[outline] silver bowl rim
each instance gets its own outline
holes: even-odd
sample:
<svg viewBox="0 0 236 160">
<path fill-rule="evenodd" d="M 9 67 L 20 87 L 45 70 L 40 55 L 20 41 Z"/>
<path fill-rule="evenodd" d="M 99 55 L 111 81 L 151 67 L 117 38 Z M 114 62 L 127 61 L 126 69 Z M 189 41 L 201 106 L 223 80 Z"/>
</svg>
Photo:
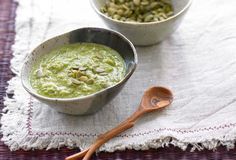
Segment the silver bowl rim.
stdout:
<svg viewBox="0 0 236 160">
<path fill-rule="evenodd" d="M 114 88 L 116 88 L 124 84 L 131 76 L 135 70 L 137 66 L 138 62 L 138 58 L 136 50 L 134 46 L 130 40 L 120 33 L 111 29 L 108 29 L 96 27 L 83 27 L 58 35 L 57 35 L 44 41 L 34 48 L 26 58 L 21 69 L 21 81 L 22 85 L 26 91 L 30 93 L 33 96 L 40 99 L 48 101 L 68 102 L 89 99 L 97 96 Z M 39 94 L 32 90 L 28 88 L 23 79 L 23 71 L 26 66 L 26 64 L 29 60 L 29 56 L 39 47 L 43 44 L 54 38 L 68 34 L 71 32 L 78 30 L 82 30 L 85 29 L 93 29 L 106 31 L 111 32 L 122 38 L 123 40 L 127 42 L 130 47 L 132 48 L 132 52 L 134 56 L 133 63 L 134 61 L 132 68 L 125 75 L 122 80 L 115 84 L 92 94 L 87 95 L 85 96 L 69 98 L 53 98 L 44 96 Z"/>
<path fill-rule="evenodd" d="M 149 22 L 125 22 L 113 19 L 110 17 L 100 12 L 96 6 L 95 5 L 93 1 L 94 0 L 90 0 L 90 3 L 92 7 L 95 11 L 98 14 L 106 19 L 107 19 L 116 23 L 124 24 L 129 25 L 141 26 L 146 25 L 151 25 L 158 24 L 169 21 L 179 16 L 180 15 L 190 7 L 193 1 L 194 0 L 189 0 L 187 4 L 177 13 L 170 17 L 161 21 Z"/>
</svg>

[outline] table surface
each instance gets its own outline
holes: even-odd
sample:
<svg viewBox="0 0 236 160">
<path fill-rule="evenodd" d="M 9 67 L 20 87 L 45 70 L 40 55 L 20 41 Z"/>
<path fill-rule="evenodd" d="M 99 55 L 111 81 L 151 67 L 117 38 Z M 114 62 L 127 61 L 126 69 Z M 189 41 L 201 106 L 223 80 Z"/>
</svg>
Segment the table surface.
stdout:
<svg viewBox="0 0 236 160">
<path fill-rule="evenodd" d="M 189 159 L 194 160 L 203 160 L 207 159 L 222 160 L 236 159 L 236 149 L 228 151 L 223 147 L 218 147 L 217 151 L 213 151 L 205 150 L 201 151 L 189 152 L 189 148 L 187 151 L 183 151 L 180 149 L 173 146 L 162 148 L 154 150 L 155 149 L 144 151 L 135 151 L 133 150 L 119 151 L 112 153 L 100 153 L 96 156 L 94 155 L 92 159 L 97 160 L 108 160 L 112 159 L 119 160 L 125 159 L 126 160 L 149 160 L 163 159 L 173 160 L 171 159 L 185 160 Z M 0 0 L 0 111 L 3 107 L 3 97 L 6 95 L 5 90 L 7 85 L 7 81 L 13 76 L 14 76 L 9 67 L 10 65 L 10 60 L 12 57 L 11 45 L 14 43 L 14 39 L 15 33 L 14 26 L 16 13 L 17 3 L 12 0 Z M 43 160 L 48 159 L 52 160 L 57 159 L 63 159 L 67 156 L 80 151 L 77 149 L 70 150 L 65 148 L 59 150 L 55 149 L 46 151 L 47 150 L 24 151 L 20 150 L 21 151 L 10 152 L 8 148 L 0 140 L 0 160 L 11 159 L 27 160 L 32 159 L 39 159 Z"/>
</svg>

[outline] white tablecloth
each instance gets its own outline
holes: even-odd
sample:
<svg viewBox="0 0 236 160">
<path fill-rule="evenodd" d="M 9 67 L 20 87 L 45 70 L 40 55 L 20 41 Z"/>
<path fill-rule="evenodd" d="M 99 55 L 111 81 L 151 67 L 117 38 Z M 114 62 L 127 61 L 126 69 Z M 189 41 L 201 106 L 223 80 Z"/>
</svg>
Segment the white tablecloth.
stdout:
<svg viewBox="0 0 236 160">
<path fill-rule="evenodd" d="M 20 0 L 17 12 L 15 45 L 13 46 L 14 56 L 12 60 L 12 70 L 18 75 L 9 82 L 8 91 L 16 95 L 12 98 L 6 97 L 4 113 L 1 120 L 3 136 L 2 140 L 11 150 L 28 149 L 58 148 L 62 146 L 85 148 L 90 145 L 97 135 L 114 127 L 134 111 L 138 105 L 145 89 L 153 85 L 161 85 L 169 87 L 175 95 L 175 99 L 172 105 L 160 112 L 152 113 L 138 121 L 136 126 L 105 144 L 101 149 L 108 151 L 121 150 L 126 148 L 141 149 L 156 148 L 171 144 L 184 149 L 190 144 L 194 150 L 205 148 L 214 149 L 221 144 L 230 148 L 234 147 L 236 131 L 236 48 L 236 0 L 221 1 L 217 0 L 198 0 L 194 2 L 178 30 L 170 37 L 158 45 L 137 48 L 139 63 L 136 71 L 122 91 L 110 104 L 94 115 L 81 117 L 58 113 L 47 106 L 30 97 L 22 87 L 20 82 L 19 71 L 26 56 L 32 49 L 44 40 L 53 36 L 80 27 L 87 26 L 106 27 L 92 9 L 88 1 L 76 0 Z"/>
</svg>

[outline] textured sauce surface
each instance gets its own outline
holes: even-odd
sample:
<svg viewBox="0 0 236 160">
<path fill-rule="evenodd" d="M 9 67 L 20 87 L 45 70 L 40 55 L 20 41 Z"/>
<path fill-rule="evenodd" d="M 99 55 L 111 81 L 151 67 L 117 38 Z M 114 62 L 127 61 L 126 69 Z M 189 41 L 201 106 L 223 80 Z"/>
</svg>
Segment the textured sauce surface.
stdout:
<svg viewBox="0 0 236 160">
<path fill-rule="evenodd" d="M 124 61 L 120 55 L 114 50 L 106 46 L 98 44 L 90 43 L 78 43 L 74 44 L 69 44 L 53 50 L 47 54 L 46 54 L 35 63 L 30 74 L 30 81 L 33 88 L 40 94 L 48 97 L 61 98 L 66 98 L 79 97 L 91 94 L 113 85 L 117 83 L 124 78 L 125 70 L 125 65 Z"/>
</svg>

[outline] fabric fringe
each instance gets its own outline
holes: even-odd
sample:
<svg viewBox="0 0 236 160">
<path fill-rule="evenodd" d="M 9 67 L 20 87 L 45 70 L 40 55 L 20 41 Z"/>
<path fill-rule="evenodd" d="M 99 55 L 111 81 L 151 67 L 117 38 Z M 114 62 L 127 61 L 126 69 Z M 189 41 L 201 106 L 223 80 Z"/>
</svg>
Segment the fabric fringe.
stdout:
<svg viewBox="0 0 236 160">
<path fill-rule="evenodd" d="M 23 97 L 19 94 L 23 91 L 18 92 L 14 92 L 17 86 L 20 85 L 19 80 L 21 79 L 17 76 L 8 81 L 7 94 L 15 94 L 11 97 L 6 96 L 4 100 L 4 106 L 5 104 L 0 122 L 2 125 L 0 131 L 3 135 L 1 140 L 8 146 L 11 151 L 14 151 L 20 149 L 26 150 L 43 149 L 51 149 L 55 148 L 59 149 L 65 146 L 69 148 L 78 148 L 83 149 L 87 148 L 92 141 L 91 138 L 87 138 L 75 136 L 62 136 L 54 135 L 56 136 L 48 135 L 43 136 L 31 135 L 29 134 L 27 128 L 27 103 L 26 99 L 30 97 Z M 235 146 L 235 137 L 223 137 L 219 139 L 205 140 L 200 139 L 202 138 L 197 138 L 188 142 L 188 141 L 185 142 L 179 139 L 170 136 L 162 137 L 156 135 L 157 139 L 153 139 L 153 135 L 145 135 L 144 139 L 138 142 L 134 139 L 127 142 L 125 139 L 121 141 L 115 139 L 114 143 L 107 143 L 102 146 L 99 151 L 113 152 L 117 150 L 133 149 L 136 150 L 146 150 L 151 148 L 155 149 L 159 148 L 168 147 L 170 144 L 185 150 L 189 147 L 191 152 L 198 150 L 208 149 L 209 150 L 216 150 L 218 146 L 222 145 L 229 149 L 233 149 Z"/>
<path fill-rule="evenodd" d="M 1 121 L 2 126 L 0 131 L 3 135 L 2 141 L 8 146 L 11 151 L 14 151 L 20 149 L 26 150 L 43 149 L 51 149 L 55 148 L 59 149 L 65 146 L 69 148 L 77 148 L 84 149 L 88 147 L 88 142 L 92 143 L 91 139 L 87 138 L 83 138 L 75 136 L 57 136 L 47 135 L 43 136 L 31 135 L 28 133 L 27 126 L 27 109 L 26 104 L 22 101 L 16 99 L 20 97 L 18 93 L 11 98 L 6 95 L 4 103 L 5 106 L 3 110 Z M 159 148 L 168 147 L 170 144 L 185 150 L 189 147 L 191 152 L 198 150 L 208 149 L 209 150 L 216 150 L 218 146 L 222 145 L 229 149 L 233 149 L 235 145 L 235 137 L 228 137 L 228 140 L 224 139 L 215 139 L 202 141 L 199 139 L 194 140 L 200 143 L 190 142 L 184 142 L 178 139 L 169 136 L 165 137 L 160 137 L 156 139 L 153 139 L 153 135 L 146 135 L 144 140 L 138 142 L 133 139 L 133 143 L 126 143 L 125 140 L 120 141 L 116 141 L 112 144 L 106 144 L 101 147 L 99 151 L 113 152 L 117 150 L 133 149 L 136 150 L 146 150 L 151 148 L 155 149 Z M 12 94 L 19 80 L 19 77 L 13 77 L 8 83 L 7 94 L 11 93 Z M 16 105 L 16 101 L 21 103 Z"/>
</svg>

